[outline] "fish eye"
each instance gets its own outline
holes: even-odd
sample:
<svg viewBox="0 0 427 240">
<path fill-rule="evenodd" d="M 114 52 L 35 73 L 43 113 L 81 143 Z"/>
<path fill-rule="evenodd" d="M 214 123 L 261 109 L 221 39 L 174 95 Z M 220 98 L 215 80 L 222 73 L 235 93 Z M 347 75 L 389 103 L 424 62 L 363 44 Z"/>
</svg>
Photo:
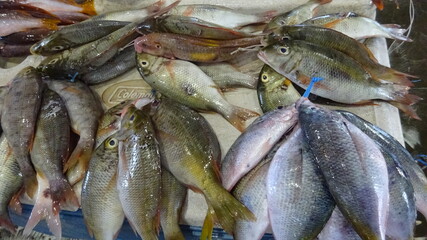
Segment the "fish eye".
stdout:
<svg viewBox="0 0 427 240">
<path fill-rule="evenodd" d="M 113 148 L 117 147 L 118 143 L 118 140 L 114 138 L 110 138 L 107 142 L 106 140 L 106 148 L 111 149 L 115 149 Z"/>
<path fill-rule="evenodd" d="M 160 50 L 161 46 L 160 44 L 156 44 L 155 46 L 158 50 L 159 48 Z"/>
<path fill-rule="evenodd" d="M 289 47 L 282 46 L 278 48 L 278 51 L 280 54 L 287 55 L 289 54 Z"/>
<path fill-rule="evenodd" d="M 133 122 L 135 118 L 135 116 L 136 115 L 132 114 L 129 119 L 131 123 L 132 122 Z"/>
<path fill-rule="evenodd" d="M 290 37 L 288 36 L 283 36 L 282 39 L 282 41 L 289 41 L 290 39 Z"/>
<path fill-rule="evenodd" d="M 281 25 L 285 25 L 287 23 L 283 20 L 280 20 L 279 23 Z"/>
<path fill-rule="evenodd" d="M 267 74 L 263 73 L 265 74 L 262 74 L 261 79 L 261 81 L 265 83 L 269 81 Z"/>
<path fill-rule="evenodd" d="M 146 67 L 148 67 L 149 63 L 147 60 L 141 60 L 140 64 L 141 62 L 141 66 Z"/>
<path fill-rule="evenodd" d="M 64 48 L 64 46 L 57 45 L 57 46 L 52 47 L 52 50 L 57 51 L 63 50 Z"/>
<path fill-rule="evenodd" d="M 55 59 L 52 59 L 51 62 L 50 60 L 48 64 L 52 65 L 56 63 L 58 60 L 56 57 Z"/>
</svg>

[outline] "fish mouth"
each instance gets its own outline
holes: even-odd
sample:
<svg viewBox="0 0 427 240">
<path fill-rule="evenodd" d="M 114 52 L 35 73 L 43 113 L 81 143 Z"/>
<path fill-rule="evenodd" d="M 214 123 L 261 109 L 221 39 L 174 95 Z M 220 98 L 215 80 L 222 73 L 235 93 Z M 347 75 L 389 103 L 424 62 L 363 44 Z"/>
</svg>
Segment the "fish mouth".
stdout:
<svg viewBox="0 0 427 240">
<path fill-rule="evenodd" d="M 269 60 L 268 62 L 267 56 L 265 52 L 261 50 L 262 51 L 259 51 L 257 55 L 260 60 L 269 65 Z"/>
</svg>

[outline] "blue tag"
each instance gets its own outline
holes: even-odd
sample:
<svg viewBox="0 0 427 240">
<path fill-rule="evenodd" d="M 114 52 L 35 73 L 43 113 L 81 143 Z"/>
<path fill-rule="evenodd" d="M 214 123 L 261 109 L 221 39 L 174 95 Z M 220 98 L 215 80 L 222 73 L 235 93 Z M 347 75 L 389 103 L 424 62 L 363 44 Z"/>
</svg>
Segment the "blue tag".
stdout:
<svg viewBox="0 0 427 240">
<path fill-rule="evenodd" d="M 313 77 L 312 76 L 311 81 L 309 85 L 303 95 L 303 97 L 307 98 L 309 95 L 314 85 L 314 83 L 318 82 L 324 79 L 320 77 Z"/>
</svg>

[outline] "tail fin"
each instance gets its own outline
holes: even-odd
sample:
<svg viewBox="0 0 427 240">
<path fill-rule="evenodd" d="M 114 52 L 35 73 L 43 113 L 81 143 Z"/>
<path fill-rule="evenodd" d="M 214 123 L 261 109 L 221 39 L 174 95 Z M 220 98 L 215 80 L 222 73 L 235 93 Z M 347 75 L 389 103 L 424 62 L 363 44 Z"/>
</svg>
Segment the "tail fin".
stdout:
<svg viewBox="0 0 427 240">
<path fill-rule="evenodd" d="M 82 4 L 79 6 L 83 9 L 82 10 L 81 12 L 92 16 L 95 15 L 97 15 L 97 13 L 95 9 L 95 7 L 94 0 L 88 0 L 86 1 Z"/>
<path fill-rule="evenodd" d="M 41 22 L 42 20 L 43 27 L 44 27 L 50 30 L 57 30 L 58 28 L 57 24 L 61 21 L 60 20 L 52 19 L 42 19 Z"/>
<path fill-rule="evenodd" d="M 375 76 L 378 78 L 382 80 L 390 82 L 401 85 L 411 87 L 415 85 L 408 79 L 411 78 L 417 78 L 417 76 L 412 75 L 401 72 L 398 71 L 391 68 L 384 67 L 384 71 L 381 73 L 379 73 Z"/>
<path fill-rule="evenodd" d="M 407 115 L 412 118 L 419 120 L 421 120 L 421 119 L 413 108 L 409 105 L 407 105 L 402 103 L 396 102 L 390 102 L 390 104 L 391 104 L 399 109 Z"/>
<path fill-rule="evenodd" d="M 16 228 L 14 224 L 12 222 L 10 218 L 8 213 L 7 212 L 7 208 L 6 211 L 1 217 L 0 215 L 0 227 L 4 228 L 5 229 L 14 234 L 16 233 Z"/>
<path fill-rule="evenodd" d="M 408 94 L 408 87 L 403 86 L 399 85 L 392 85 L 391 87 L 393 88 L 392 97 L 394 101 L 407 105 L 412 105 L 423 99 L 420 97 L 412 94 Z"/>
<path fill-rule="evenodd" d="M 75 180 L 73 177 L 73 180 L 69 179 L 71 185 L 73 185 L 83 178 L 84 174 L 85 173 L 87 169 L 92 155 L 93 149 L 95 143 L 95 139 L 91 138 L 85 138 L 81 136 L 77 145 L 67 162 L 64 165 L 64 172 L 69 171 L 67 172 L 71 171 L 75 172 L 77 170 L 79 175 L 81 176 L 75 176 Z"/>
<path fill-rule="evenodd" d="M 30 198 L 33 199 L 38 187 L 38 183 L 35 176 L 24 176 L 24 187 L 25 191 Z"/>
<path fill-rule="evenodd" d="M 55 214 L 59 214 L 60 208 L 60 206 L 62 206 L 70 209 L 71 210 L 77 211 L 79 207 L 79 203 L 76 195 L 68 182 L 63 178 L 62 179 L 58 179 L 50 181 L 49 182 L 49 192 L 51 196 L 53 209 L 53 213 Z"/>
<path fill-rule="evenodd" d="M 208 203 L 214 210 L 216 218 L 224 230 L 231 235 L 234 229 L 235 219 L 242 219 L 255 222 L 256 218 L 253 213 L 249 210 L 241 203 L 237 200 L 228 192 L 224 188 L 217 184 L 214 191 L 204 192 Z"/>
<path fill-rule="evenodd" d="M 376 6 L 379 10 L 383 10 L 384 9 L 384 5 L 383 0 L 372 0 L 372 1 Z"/>
<path fill-rule="evenodd" d="M 253 111 L 243 108 L 235 106 L 232 106 L 232 110 L 230 114 L 222 114 L 225 119 L 229 122 L 237 129 L 241 132 L 243 132 L 245 128 L 244 124 L 246 120 L 252 117 L 260 116 L 259 115 L 259 114 Z"/>
<path fill-rule="evenodd" d="M 13 195 L 11 201 L 10 199 L 9 205 L 10 209 L 16 213 L 21 214 L 22 214 L 22 206 L 20 200 L 20 196 L 24 193 L 24 189 L 22 187 L 18 192 Z"/>
<path fill-rule="evenodd" d="M 206 215 L 203 225 L 201 234 L 200 239 L 201 240 L 211 240 L 214 226 L 215 218 L 215 213 L 213 209 L 210 205 L 208 205 L 208 209 Z"/>
<path fill-rule="evenodd" d="M 392 24 L 383 24 L 380 26 L 384 27 L 391 37 L 395 39 L 403 41 L 412 42 L 413 40 L 403 34 L 408 30 L 400 28 L 400 25 Z"/>
</svg>

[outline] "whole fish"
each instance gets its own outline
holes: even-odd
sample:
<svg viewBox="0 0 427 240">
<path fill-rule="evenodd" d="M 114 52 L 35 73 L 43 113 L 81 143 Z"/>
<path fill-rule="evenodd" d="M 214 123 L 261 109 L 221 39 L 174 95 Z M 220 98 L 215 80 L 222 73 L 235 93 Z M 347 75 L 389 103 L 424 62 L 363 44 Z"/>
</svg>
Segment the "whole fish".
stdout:
<svg viewBox="0 0 427 240">
<path fill-rule="evenodd" d="M 96 11 L 95 11 L 93 3 L 95 1 L 89 0 L 91 1 L 86 1 L 82 4 L 78 4 L 74 1 L 70 0 L 17 0 L 17 2 L 28 5 L 37 7 L 45 10 L 49 12 L 61 11 L 72 12 L 79 12 L 84 13 L 90 15 L 96 15 Z"/>
<path fill-rule="evenodd" d="M 384 158 L 374 141 L 353 125 L 347 122 L 337 113 L 316 106 L 305 99 L 298 103 L 299 120 L 305 138 L 325 179 L 330 192 L 340 210 L 346 218 L 353 226 L 358 234 L 364 239 L 385 239 L 387 214 L 389 201 L 388 177 L 387 168 Z"/>
<path fill-rule="evenodd" d="M 202 4 L 191 4 L 189 5 L 181 5 L 171 10 L 170 13 L 172 15 L 178 15 L 190 17 L 194 17 L 204 21 L 216 24 L 224 27 L 231 28 L 237 28 L 242 27 L 246 25 L 257 23 L 261 23 L 269 21 L 274 15 L 276 11 L 269 11 L 259 14 L 248 14 L 244 13 L 225 7 L 216 5 Z"/>
<path fill-rule="evenodd" d="M 412 82 L 408 78 L 410 77 L 415 78 L 415 76 L 409 75 L 379 64 L 378 62 L 368 48 L 356 40 L 332 29 L 314 26 L 305 26 L 284 26 L 276 29 L 266 37 L 266 43 L 269 44 L 279 41 L 296 40 L 302 40 L 334 49 L 342 52 L 354 59 L 375 78 L 385 81 L 387 81 L 402 85 L 413 86 Z"/>
<path fill-rule="evenodd" d="M 29 157 L 29 151 L 33 141 L 37 117 L 40 107 L 41 99 L 44 85 L 40 76 L 34 67 L 26 67 L 20 71 L 10 83 L 8 91 L 4 97 L 4 104 L 1 121 L 2 128 L 14 155 L 20 167 L 24 180 L 24 187 L 30 197 L 32 197 L 36 190 L 36 175 Z"/>
<path fill-rule="evenodd" d="M 160 222 L 165 239 L 186 240 L 179 226 L 180 219 L 182 207 L 186 198 L 187 194 L 187 188 L 178 181 L 168 170 L 162 169 L 162 189 L 160 205 Z"/>
<path fill-rule="evenodd" d="M 214 215 L 225 231 L 229 233 L 233 232 L 234 220 L 239 219 L 254 220 L 253 214 L 242 204 L 221 186 L 217 163 L 220 159 L 214 159 L 217 155 L 214 148 L 210 144 L 210 140 L 206 131 L 200 131 L 208 124 L 205 119 L 198 113 L 190 109 L 173 102 L 160 102 L 155 109 L 152 119 L 157 133 L 162 159 L 162 165 L 174 175 L 181 183 L 198 192 L 203 193 L 208 204 L 214 211 Z M 210 132 L 209 135 L 214 135 L 214 132 Z M 213 213 L 209 211 L 208 215 Z"/>
<path fill-rule="evenodd" d="M 83 75 L 80 79 L 86 83 L 86 84 L 91 85 L 102 83 L 109 80 L 113 79 L 123 74 L 132 69 L 136 66 L 135 56 L 135 52 L 134 47 L 130 46 L 117 53 L 117 55 L 108 61 L 100 67 Z"/>
<path fill-rule="evenodd" d="M 201 63 L 197 64 L 202 71 L 207 75 L 212 78 L 216 85 L 223 89 L 233 88 L 237 87 L 241 87 L 254 89 L 257 84 L 257 80 L 258 80 L 256 76 L 252 74 L 243 72 L 236 67 L 229 63 L 225 62 L 220 62 L 218 63 Z"/>
<path fill-rule="evenodd" d="M 84 44 L 94 41 L 111 33 L 129 24 L 128 22 L 116 21 L 109 21 L 103 20 L 101 21 L 94 21 L 82 22 L 75 24 L 65 26 L 51 34 L 47 37 L 36 43 L 32 46 L 31 51 L 34 54 L 39 54 L 44 56 L 48 56 L 68 49 L 77 47 Z"/>
<path fill-rule="evenodd" d="M 8 207 L 10 202 L 13 197 L 20 189 L 22 187 L 23 181 L 17 161 L 9 146 L 5 136 L 3 134 L 0 138 L 0 227 L 1 227 L 13 233 L 17 232 L 16 231 L 15 226 L 12 222 L 9 216 L 9 212 Z"/>
<path fill-rule="evenodd" d="M 161 163 L 159 149 L 155 135 L 154 128 L 148 113 L 138 109 L 134 105 L 130 105 L 122 116 L 120 129 L 116 136 L 122 141 L 119 144 L 119 157 L 117 185 L 120 200 L 126 217 L 135 231 L 144 239 L 158 239 L 159 223 L 159 216 L 158 212 L 160 200 L 161 188 Z"/>
<path fill-rule="evenodd" d="M 2 23 L 0 30 L 0 37 L 6 36 L 17 32 L 24 31 L 35 28 L 46 28 L 52 30 L 58 29 L 56 24 L 60 21 L 54 19 L 40 18 L 36 18 L 25 12 L 20 10 L 0 10 L 0 20 Z"/>
<path fill-rule="evenodd" d="M 334 208 L 335 204 L 320 170 L 315 161 L 315 156 L 311 153 L 309 145 L 304 142 L 302 130 L 297 126 L 285 142 L 280 147 L 274 156 L 269 168 L 266 180 L 266 184 L 269 215 L 273 232 L 276 239 L 313 239 L 319 234 L 331 215 Z"/>
<path fill-rule="evenodd" d="M 34 29 L 28 30 L 24 32 L 17 32 L 1 38 L 2 42 L 9 44 L 18 44 L 22 45 L 27 44 L 34 44 L 34 43 L 43 39 L 53 32 L 54 31 L 44 28 L 40 28 L 38 29 Z"/>
<path fill-rule="evenodd" d="M 179 59 L 197 62 L 220 62 L 230 60 L 239 54 L 234 53 L 241 48 L 250 47 L 259 45 L 261 37 L 244 38 L 228 40 L 221 40 L 205 39 L 189 36 L 170 33 L 151 33 L 140 37 L 135 40 L 135 48 L 138 53 L 144 52 L 149 54 L 173 59 L 177 58 Z"/>
<path fill-rule="evenodd" d="M 386 84 L 376 79 L 357 62 L 352 58 L 341 52 L 321 45 L 299 40 L 293 40 L 291 41 L 276 43 L 263 48 L 258 55 L 262 61 L 263 61 L 275 70 L 288 78 L 296 84 L 305 89 L 309 84 L 312 77 L 318 77 L 325 80 L 315 83 L 312 93 L 338 102 L 352 104 L 369 102 L 375 99 L 387 101 L 399 108 L 413 118 L 420 119 L 415 112 L 410 106 L 421 99 L 417 96 L 408 94 L 408 86 L 393 84 Z"/>
<path fill-rule="evenodd" d="M 101 105 L 98 99 L 94 96 L 92 92 L 84 83 L 80 82 L 71 83 L 71 82 L 52 80 L 54 81 L 47 81 L 49 88 L 59 94 L 64 101 L 66 107 L 70 118 L 72 130 L 80 136 L 78 143 L 76 147 L 71 154 L 68 160 L 64 166 L 64 171 L 67 171 L 67 176 L 71 186 L 83 178 L 88 166 L 91 157 L 95 142 L 96 132 L 98 127 L 98 123 L 103 113 Z"/>
<path fill-rule="evenodd" d="M 316 14 L 318 10 L 318 7 L 324 4 L 330 3 L 333 0 L 311 0 L 297 7 L 292 10 L 282 14 L 275 16 L 267 25 L 264 30 L 265 33 L 281 26 L 292 25 L 298 24 L 309 19 L 313 18 Z"/>
<path fill-rule="evenodd" d="M 356 232 L 351 225 L 347 219 L 343 216 L 338 207 L 336 207 L 328 221 L 322 230 L 317 237 L 317 240 L 341 240 L 345 239 L 348 240 L 363 240 Z"/>
<path fill-rule="evenodd" d="M 250 37 L 255 35 L 245 32 L 229 28 L 224 27 L 213 23 L 207 22 L 198 18 L 176 15 L 168 15 L 158 18 L 153 18 L 146 21 L 138 27 L 141 31 L 152 32 L 162 32 L 169 33 L 182 34 L 200 38 L 223 40 L 237 39 L 241 38 Z"/>
<path fill-rule="evenodd" d="M 68 156 L 69 151 L 70 133 L 70 122 L 65 105 L 59 95 L 47 88 L 44 92 L 39 115 L 37 121 L 37 127 L 35 135 L 33 148 L 31 151 L 31 160 L 36 170 L 38 181 L 44 187 L 39 187 L 39 192 L 36 198 L 35 205 L 32 212 L 25 229 L 25 232 L 29 232 L 41 219 L 46 218 L 49 225 L 50 218 L 55 219 L 59 219 L 59 212 L 64 205 L 77 211 L 79 205 L 78 200 L 72 188 L 65 178 L 62 166 Z M 48 226 L 55 235 L 61 234 L 60 230 L 61 226 Z M 44 189 L 43 194 L 39 193 Z"/>
<path fill-rule="evenodd" d="M 272 111 L 258 118 L 240 135 L 229 149 L 222 162 L 221 168 L 222 184 L 227 190 L 231 190 L 236 183 L 247 173 L 259 163 L 270 151 L 273 147 L 282 137 L 286 133 L 297 123 L 297 111 L 294 104 L 286 108 L 283 108 Z"/>
<path fill-rule="evenodd" d="M 358 40 L 367 38 L 376 37 L 382 37 L 404 41 L 408 41 L 411 42 L 412 40 L 403 34 L 408 30 L 400 28 L 400 26 L 395 24 L 380 24 L 374 20 L 369 18 L 360 16 L 351 12 L 347 13 L 332 14 L 320 16 L 313 18 L 301 23 L 301 25 L 312 25 L 321 26 L 326 28 L 330 28 L 340 32 L 348 36 Z"/>
<path fill-rule="evenodd" d="M 291 81 L 282 75 L 276 72 L 276 71 L 266 64 L 265 64 L 260 73 L 259 74 L 259 78 L 257 90 L 258 98 L 261 108 L 264 113 L 271 111 L 281 106 L 286 107 L 294 103 L 301 97 L 300 93 L 296 90 Z"/>
<path fill-rule="evenodd" d="M 370 137 L 380 147 L 383 152 L 387 153 L 397 159 L 403 169 L 407 174 L 410 181 L 414 189 L 417 210 L 427 217 L 427 179 L 423 171 L 407 150 L 393 137 L 382 129 L 350 112 L 342 111 L 337 111 L 340 114 Z"/>
<path fill-rule="evenodd" d="M 143 53 L 137 55 L 137 67 L 144 80 L 152 87 L 160 92 L 167 97 L 186 105 L 194 109 L 208 111 L 214 111 L 222 115 L 228 121 L 240 131 L 244 130 L 244 122 L 251 117 L 259 115 L 252 111 L 232 105 L 225 100 L 218 86 L 216 86 L 212 79 L 208 76 L 194 64 L 186 61 L 178 60 L 174 60 L 158 57 Z"/>
<path fill-rule="evenodd" d="M 124 220 L 125 216 L 121 205 L 117 188 L 118 149 L 119 141 L 113 136 L 106 139 L 102 145 L 97 148 L 90 162 L 89 168 L 84 179 L 81 196 L 83 217 L 90 235 L 96 239 L 111 240 L 116 238 Z"/>
<path fill-rule="evenodd" d="M 6 44 L 0 43 L 0 56 L 5 58 L 18 57 L 22 57 L 27 56 L 31 54 L 30 52 L 31 44 L 23 45 Z"/>
</svg>

